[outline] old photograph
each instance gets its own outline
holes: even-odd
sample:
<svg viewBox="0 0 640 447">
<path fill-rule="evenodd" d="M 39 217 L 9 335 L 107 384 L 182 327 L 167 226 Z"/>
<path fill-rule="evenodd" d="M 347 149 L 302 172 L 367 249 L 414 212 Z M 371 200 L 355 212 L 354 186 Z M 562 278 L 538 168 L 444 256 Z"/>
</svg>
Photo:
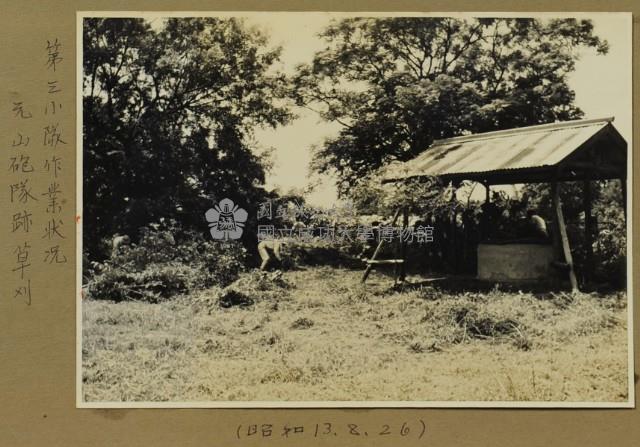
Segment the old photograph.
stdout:
<svg viewBox="0 0 640 447">
<path fill-rule="evenodd" d="M 634 407 L 631 278 L 632 112 L 631 13 L 446 13 L 215 12 L 207 13 L 82 13 L 78 13 L 78 214 L 83 220 L 78 236 L 77 401 L 78 407 Z"/>
</svg>

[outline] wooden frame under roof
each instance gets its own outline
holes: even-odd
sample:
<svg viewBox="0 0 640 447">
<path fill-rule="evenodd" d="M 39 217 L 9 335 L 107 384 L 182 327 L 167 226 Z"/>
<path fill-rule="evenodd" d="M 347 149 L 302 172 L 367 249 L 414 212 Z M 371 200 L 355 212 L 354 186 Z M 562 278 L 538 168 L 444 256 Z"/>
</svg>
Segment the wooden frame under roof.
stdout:
<svg viewBox="0 0 640 447">
<path fill-rule="evenodd" d="M 591 212 L 591 180 L 620 179 L 626 218 L 627 143 L 614 126 L 612 118 L 580 120 L 526 127 L 457 137 L 435 141 L 428 150 L 411 160 L 387 166 L 383 174 L 383 183 L 395 182 L 427 176 L 438 177 L 454 186 L 465 180 L 480 182 L 486 187 L 488 201 L 490 185 L 533 183 L 551 183 L 554 215 L 554 243 L 558 260 L 556 264 L 567 271 L 572 290 L 578 290 L 577 282 L 559 195 L 560 182 L 569 181 L 584 181 L 585 241 L 588 273 L 593 272 L 593 218 Z"/>
</svg>

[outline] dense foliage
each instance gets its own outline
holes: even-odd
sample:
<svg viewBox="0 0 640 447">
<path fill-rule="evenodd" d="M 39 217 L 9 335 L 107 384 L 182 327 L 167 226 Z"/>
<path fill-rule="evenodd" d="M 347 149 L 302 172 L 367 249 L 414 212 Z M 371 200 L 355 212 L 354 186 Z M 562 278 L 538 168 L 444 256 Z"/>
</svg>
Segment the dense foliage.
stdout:
<svg viewBox="0 0 640 447">
<path fill-rule="evenodd" d="M 433 267 L 445 268 L 455 249 L 466 262 L 469 271 L 476 261 L 463 244 L 475 245 L 483 236 L 480 202 L 451 200 L 451 189 L 434 179 L 424 179 L 381 188 L 377 169 L 391 162 L 408 160 L 425 150 L 434 140 L 467 134 L 582 118 L 583 113 L 574 103 L 574 93 L 567 82 L 581 51 L 590 48 L 601 54 L 608 52 L 608 44 L 595 35 L 590 20 L 485 18 L 476 19 L 432 18 L 351 18 L 332 23 L 322 34 L 327 46 L 316 53 L 312 63 L 300 66 L 294 82 L 298 104 L 317 110 L 324 119 L 342 124 L 342 129 L 336 137 L 327 139 L 315 152 L 314 167 L 319 171 L 331 170 L 337 174 L 340 194 L 354 198 L 361 212 L 391 215 L 399 205 L 439 226 L 439 233 L 431 249 L 436 255 L 425 262 Z M 624 272 L 625 232 L 619 195 L 602 195 L 601 190 L 612 187 L 606 182 L 592 182 L 593 198 L 598 237 L 593 249 L 600 279 L 620 278 Z M 535 210 L 550 222 L 552 218 L 548 185 L 531 185 L 524 196 L 511 198 L 498 194 L 492 198 L 500 216 L 493 230 L 509 235 L 527 208 Z M 582 186 L 569 184 L 562 187 L 565 216 L 578 270 L 582 275 L 585 262 L 583 196 Z M 449 224 L 454 207 L 459 213 L 455 225 Z"/>
<path fill-rule="evenodd" d="M 138 243 L 120 247 L 112 253 L 111 257 L 103 262 L 94 262 L 87 274 L 92 277 L 87 286 L 87 292 L 91 298 L 117 301 L 128 300 L 137 300 L 149 302 L 158 302 L 175 295 L 214 286 L 224 286 L 232 283 L 245 268 L 247 257 L 246 250 L 238 243 L 224 243 L 205 239 L 201 233 L 188 230 L 181 230 L 173 221 L 169 223 L 141 229 Z"/>
<path fill-rule="evenodd" d="M 92 258 L 100 257 L 98 240 L 118 232 L 135 236 L 140 227 L 162 219 L 176 218 L 185 226 L 206 231 L 203 213 L 225 196 L 251 210 L 262 200 L 265 162 L 257 153 L 251 131 L 257 126 L 276 126 L 286 122 L 291 115 L 286 108 L 277 104 L 285 83 L 284 77 L 272 68 L 279 56 L 279 49 L 267 48 L 267 38 L 259 31 L 246 27 L 240 19 L 195 18 L 168 19 L 154 27 L 142 19 L 110 19 L 90 18 L 83 22 L 83 90 L 84 204 L 85 218 L 84 247 Z"/>
<path fill-rule="evenodd" d="M 260 203 L 270 200 L 274 209 L 303 207 L 305 194 L 266 192 L 262 187 L 270 160 L 253 136 L 256 127 L 286 125 L 293 115 L 285 99 L 293 97 L 298 105 L 317 110 L 324 119 L 342 124 L 341 131 L 315 150 L 313 166 L 319 172 L 329 170 L 337 173 L 339 194 L 352 198 L 361 214 L 389 216 L 401 205 L 421 221 L 437 228 L 433 244 L 410 249 L 408 255 L 420 258 L 417 264 L 436 269 L 475 269 L 475 246 L 483 236 L 480 201 L 452 199 L 452 190 L 433 177 L 381 187 L 379 168 L 392 161 L 411 159 L 437 139 L 472 133 L 580 118 L 567 78 L 583 48 L 606 54 L 608 44 L 596 36 L 589 20 L 397 18 L 352 18 L 334 22 L 321 33 L 327 47 L 316 53 L 311 64 L 301 66 L 290 80 L 275 68 L 281 49 L 269 47 L 266 35 L 234 18 L 181 18 L 150 22 L 140 19 L 85 19 L 83 30 L 84 245 L 89 294 L 94 297 L 117 300 L 134 299 L 153 301 L 204 287 L 229 284 L 253 260 L 258 223 L 286 228 L 298 220 L 312 228 L 337 224 L 329 218 L 275 216 L 261 223 L 252 211 L 242 239 L 250 254 L 240 246 L 209 241 L 204 212 L 222 198 L 229 198 L 247 210 L 257 210 Z M 599 279 L 623 278 L 626 244 L 619 186 L 614 182 L 592 182 L 598 239 L 593 248 Z M 507 233 L 516 227 L 525 209 L 534 209 L 550 222 L 550 197 L 547 185 L 527 186 L 520 197 L 495 194 L 492 200 L 500 215 L 493 229 Z M 299 264 L 347 264 L 364 249 L 360 240 L 327 244 L 316 240 L 289 246 L 289 260 Z M 562 191 L 566 219 L 578 270 L 584 265 L 582 186 L 570 183 Z M 128 234 L 133 242 L 112 251 L 113 234 Z"/>
<path fill-rule="evenodd" d="M 410 159 L 427 148 L 433 140 L 465 134 L 580 118 L 583 113 L 573 104 L 574 94 L 567 82 L 567 76 L 574 68 L 579 48 L 592 47 L 601 53 L 607 52 L 607 43 L 594 36 L 592 23 L 587 20 L 563 19 L 559 20 L 513 19 L 396 18 L 351 18 L 332 23 L 322 34 L 327 47 L 316 53 L 312 63 L 300 67 L 294 83 L 297 103 L 318 110 L 323 118 L 344 125 L 337 137 L 327 139 L 315 154 L 315 166 L 318 171 L 333 170 L 338 175 L 340 193 L 345 194 L 377 168 L 391 161 Z"/>
<path fill-rule="evenodd" d="M 580 182 L 571 182 L 563 183 L 560 189 L 560 197 L 563 207 L 563 212 L 578 274 L 583 282 L 590 281 L 605 282 L 619 286 L 626 286 L 626 220 L 624 214 L 623 196 L 619 179 L 608 181 L 591 181 L 592 215 L 594 222 L 593 243 L 592 248 L 595 271 L 587 272 L 585 266 L 587 254 L 587 247 L 585 243 L 584 184 Z M 523 201 L 530 207 L 549 219 L 552 215 L 552 206 L 550 188 L 546 183 L 538 185 L 527 185 L 524 189 Z"/>
</svg>

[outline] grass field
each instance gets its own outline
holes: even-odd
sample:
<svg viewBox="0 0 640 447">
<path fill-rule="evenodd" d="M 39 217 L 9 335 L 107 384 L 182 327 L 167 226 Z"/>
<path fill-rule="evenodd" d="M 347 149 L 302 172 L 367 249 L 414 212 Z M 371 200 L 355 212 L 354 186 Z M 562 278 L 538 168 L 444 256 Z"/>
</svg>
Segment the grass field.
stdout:
<svg viewBox="0 0 640 447">
<path fill-rule="evenodd" d="M 375 272 L 364 288 L 358 281 L 362 272 L 324 266 L 275 274 L 247 273 L 229 292 L 213 289 L 157 304 L 84 300 L 83 305 L 83 393 L 85 401 L 227 401 L 279 400 L 292 401 L 344 400 L 497 401 L 627 401 L 627 324 L 626 297 L 622 292 L 604 295 L 534 294 L 493 290 L 488 293 L 446 292 L 427 285 L 394 289 L 390 279 Z M 411 283 L 419 282 L 421 278 L 409 277 Z"/>
</svg>

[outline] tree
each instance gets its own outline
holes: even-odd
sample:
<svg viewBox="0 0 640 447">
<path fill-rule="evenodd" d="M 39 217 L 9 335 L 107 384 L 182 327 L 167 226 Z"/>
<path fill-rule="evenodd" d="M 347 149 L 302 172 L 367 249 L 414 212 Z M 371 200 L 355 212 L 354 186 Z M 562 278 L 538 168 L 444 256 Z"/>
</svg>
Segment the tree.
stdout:
<svg viewBox="0 0 640 447">
<path fill-rule="evenodd" d="M 321 35 L 328 45 L 316 54 L 311 64 L 300 66 L 292 85 L 297 104 L 318 111 L 324 119 L 340 123 L 343 127 L 336 137 L 328 139 L 315 153 L 313 166 L 317 171 L 334 170 L 339 178 L 339 191 L 343 196 L 356 184 L 382 165 L 394 160 L 405 161 L 422 152 L 435 140 L 459 135 L 580 118 L 583 112 L 573 104 L 574 94 L 567 82 L 567 75 L 573 70 L 581 48 L 591 47 L 600 53 L 607 53 L 607 43 L 593 34 L 591 21 L 570 19 L 554 20 L 485 18 L 464 20 L 451 18 L 350 18 L 331 24 Z"/>
<path fill-rule="evenodd" d="M 263 198 L 264 162 L 256 153 L 252 132 L 256 126 L 277 126 L 290 120 L 290 112 L 277 101 L 285 92 L 285 77 L 271 68 L 279 58 L 280 48 L 268 48 L 267 38 L 259 31 L 248 27 L 239 19 L 193 18 L 168 19 L 156 28 L 143 19 L 91 18 L 83 22 L 83 114 L 85 249 L 95 256 L 101 238 L 120 232 L 135 236 L 139 228 L 160 219 L 175 219 L 187 227 L 202 227 L 204 212 L 220 199 L 227 197 L 246 208 L 252 208 Z"/>
</svg>

